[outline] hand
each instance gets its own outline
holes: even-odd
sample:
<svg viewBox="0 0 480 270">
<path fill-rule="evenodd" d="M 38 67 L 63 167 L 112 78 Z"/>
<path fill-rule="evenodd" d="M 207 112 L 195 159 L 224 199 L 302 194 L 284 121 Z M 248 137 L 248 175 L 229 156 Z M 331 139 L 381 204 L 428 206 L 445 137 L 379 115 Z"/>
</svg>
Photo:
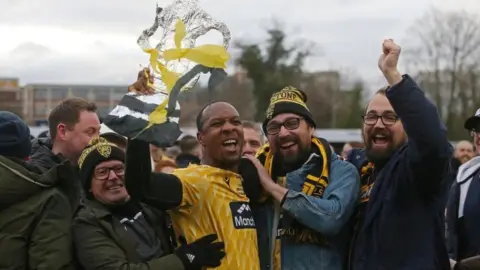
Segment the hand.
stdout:
<svg viewBox="0 0 480 270">
<path fill-rule="evenodd" d="M 264 167 L 255 156 L 246 154 L 248 155 L 243 156 L 248 159 L 252 162 L 256 169 L 257 169 L 260 180 L 261 183 L 264 189 L 268 190 L 270 190 L 266 187 L 270 184 L 274 183 L 269 174 Z"/>
<path fill-rule="evenodd" d="M 148 83 L 153 84 L 154 80 L 154 78 L 151 74 L 149 68 L 145 68 L 139 72 L 138 75 L 137 81 L 128 87 L 128 91 L 130 92 L 134 92 L 138 94 L 146 95 L 150 95 L 155 93 L 154 89 L 148 85 Z"/>
<path fill-rule="evenodd" d="M 180 237 L 179 241 L 181 245 L 174 253 L 180 258 L 186 270 L 199 270 L 205 267 L 210 267 L 214 268 L 221 265 L 221 260 L 225 255 L 223 242 L 213 242 L 218 239 L 216 234 L 210 234 L 199 239 L 189 244 L 186 243 L 185 238 Z"/>
<path fill-rule="evenodd" d="M 397 70 L 398 61 L 401 50 L 401 47 L 396 44 L 392 39 L 385 39 L 382 45 L 382 49 L 383 53 L 380 57 L 378 63 L 378 65 L 383 74 L 388 73 L 396 72 Z"/>
<path fill-rule="evenodd" d="M 380 57 L 378 63 L 379 68 L 382 72 L 388 82 L 390 86 L 396 85 L 402 81 L 402 75 L 399 73 L 397 68 L 399 56 L 402 49 L 391 39 L 385 39 L 382 45 L 382 49 L 383 53 Z"/>
</svg>

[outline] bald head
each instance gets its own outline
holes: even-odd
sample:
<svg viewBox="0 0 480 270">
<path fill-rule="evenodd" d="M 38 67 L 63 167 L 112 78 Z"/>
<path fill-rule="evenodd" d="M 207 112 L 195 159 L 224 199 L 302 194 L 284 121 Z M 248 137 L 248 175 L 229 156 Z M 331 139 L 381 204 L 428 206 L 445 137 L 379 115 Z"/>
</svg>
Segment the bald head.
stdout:
<svg viewBox="0 0 480 270">
<path fill-rule="evenodd" d="M 463 164 L 475 156 L 474 147 L 472 143 L 468 141 L 461 141 L 456 144 L 455 148 L 454 157 L 458 159 Z"/>
<path fill-rule="evenodd" d="M 213 117 L 211 116 L 220 116 L 220 117 L 225 114 L 229 115 L 233 115 L 239 117 L 239 114 L 235 107 L 229 103 L 221 101 L 216 101 L 207 105 L 203 108 L 202 108 L 197 116 L 196 122 L 198 131 L 201 132 L 203 131 L 205 123 Z"/>
</svg>

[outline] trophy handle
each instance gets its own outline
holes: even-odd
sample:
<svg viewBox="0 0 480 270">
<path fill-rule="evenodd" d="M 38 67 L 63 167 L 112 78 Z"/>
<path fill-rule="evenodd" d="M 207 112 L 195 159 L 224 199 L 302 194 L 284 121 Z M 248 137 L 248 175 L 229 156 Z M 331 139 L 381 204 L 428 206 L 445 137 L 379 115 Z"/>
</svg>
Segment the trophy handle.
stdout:
<svg viewBox="0 0 480 270">
<path fill-rule="evenodd" d="M 160 25 L 160 18 L 161 18 L 160 14 L 163 10 L 163 8 L 159 7 L 157 3 L 156 12 L 156 14 L 153 25 L 149 28 L 142 31 L 142 33 L 137 40 L 137 44 L 143 49 L 146 49 L 151 48 L 149 38 L 154 35 Z"/>
</svg>

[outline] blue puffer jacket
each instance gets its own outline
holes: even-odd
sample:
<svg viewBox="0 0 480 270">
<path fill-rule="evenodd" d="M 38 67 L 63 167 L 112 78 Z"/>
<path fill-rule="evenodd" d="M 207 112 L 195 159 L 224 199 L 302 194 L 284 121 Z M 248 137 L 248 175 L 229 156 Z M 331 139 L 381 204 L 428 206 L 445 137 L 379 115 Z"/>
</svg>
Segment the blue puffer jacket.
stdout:
<svg viewBox="0 0 480 270">
<path fill-rule="evenodd" d="M 301 189 L 311 165 L 306 165 L 295 171 L 286 174 L 287 187 L 289 191 L 282 206 L 283 210 L 290 214 L 301 223 L 321 233 L 327 238 L 329 245 L 325 246 L 302 243 L 281 242 L 281 270 L 344 270 L 345 255 L 349 239 L 345 225 L 351 216 L 357 201 L 359 193 L 359 176 L 354 166 L 339 159 L 336 155 L 332 155 L 331 160 L 330 180 L 324 194 L 323 198 L 316 198 L 302 194 Z M 260 257 L 262 269 L 267 270 L 273 269 L 273 254 L 274 236 L 278 232 L 273 227 L 275 212 L 274 202 L 270 201 L 259 206 L 253 207 L 259 240 Z"/>
</svg>

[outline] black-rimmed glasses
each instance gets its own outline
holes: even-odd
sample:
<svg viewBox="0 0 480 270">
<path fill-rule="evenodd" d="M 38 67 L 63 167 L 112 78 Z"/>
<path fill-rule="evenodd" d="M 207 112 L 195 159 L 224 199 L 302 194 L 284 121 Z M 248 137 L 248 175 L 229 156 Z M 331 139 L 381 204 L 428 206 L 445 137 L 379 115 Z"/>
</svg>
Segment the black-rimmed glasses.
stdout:
<svg viewBox="0 0 480 270">
<path fill-rule="evenodd" d="M 266 131 L 267 135 L 275 135 L 279 133 L 281 129 L 282 126 L 286 128 L 284 129 L 290 130 L 294 130 L 298 128 L 302 119 L 303 118 L 290 118 L 281 123 L 271 123 L 266 126 Z"/>
<path fill-rule="evenodd" d="M 109 175 L 110 175 L 110 171 L 112 171 L 118 176 L 123 176 L 125 173 L 125 169 L 124 165 L 116 165 L 118 166 L 108 167 L 104 167 L 95 169 L 94 174 L 95 178 L 96 178 L 99 180 L 104 180 L 108 179 Z"/>
<path fill-rule="evenodd" d="M 362 116 L 363 122 L 367 125 L 375 125 L 378 121 L 378 119 L 381 119 L 382 123 L 386 126 L 391 126 L 395 124 L 398 120 L 399 118 L 397 115 L 393 114 L 385 114 L 381 115 L 373 114 L 367 114 Z"/>
</svg>

